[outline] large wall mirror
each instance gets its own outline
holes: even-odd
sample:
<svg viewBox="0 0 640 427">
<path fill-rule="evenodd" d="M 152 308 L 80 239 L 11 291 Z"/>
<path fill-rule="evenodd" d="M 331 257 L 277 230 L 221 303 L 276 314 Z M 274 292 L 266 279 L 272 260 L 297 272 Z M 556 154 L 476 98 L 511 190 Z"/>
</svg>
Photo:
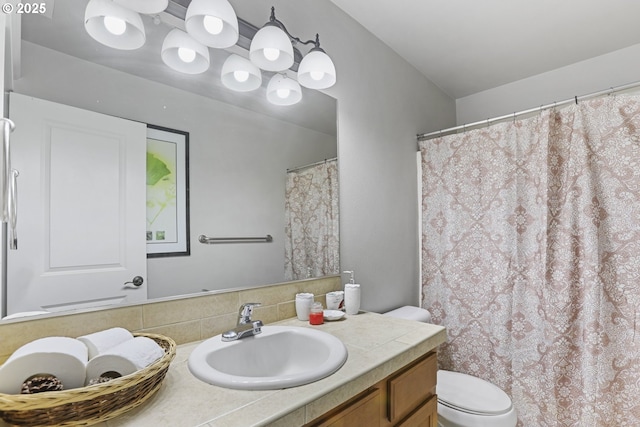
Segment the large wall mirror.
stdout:
<svg viewBox="0 0 640 427">
<path fill-rule="evenodd" d="M 303 88 L 303 100 L 296 105 L 284 107 L 268 104 L 265 94 L 269 74 L 263 71 L 263 86 L 251 93 L 233 92 L 220 84 L 220 67 L 230 52 L 239 52 L 237 46 L 228 50 L 210 49 L 211 67 L 200 75 L 181 74 L 167 67 L 159 57 L 163 38 L 181 19 L 166 12 L 157 17 L 142 15 L 147 37 L 144 47 L 129 51 L 113 49 L 96 42 L 85 31 L 83 21 L 88 0 L 57 0 L 48 2 L 46 14 L 22 14 L 20 24 L 11 30 L 21 41 L 8 66 L 13 77 L 9 89 L 18 94 L 188 134 L 189 219 L 190 255 L 147 258 L 144 276 L 147 298 L 156 299 L 201 292 L 251 287 L 323 275 L 311 268 L 301 277 L 286 277 L 285 272 L 285 187 L 288 171 L 337 157 L 336 100 L 322 93 Z M 259 27 L 268 20 L 269 8 L 258 1 L 250 7 L 239 1 L 231 1 L 240 17 Z M 7 314 L 36 310 L 59 311 L 93 306 L 68 294 L 68 301 L 57 300 L 45 307 L 12 308 L 9 294 Z M 200 235 L 226 237 L 272 236 L 272 241 L 264 243 L 203 244 L 197 240 Z M 27 274 L 11 274 L 13 255 L 8 251 L 8 292 L 30 280 Z M 172 8 L 183 13 L 189 0 L 169 1 Z M 67 195 L 66 203 L 82 203 L 82 197 Z M 40 153 L 30 153 L 33 162 L 39 162 Z M 18 251 L 30 250 L 18 241 Z M 337 263 L 329 274 L 340 273 Z M 17 130 L 30 124 L 16 123 Z M 91 243 L 99 248 L 100 238 Z M 18 218 L 18 239 L 22 225 Z M 20 192 L 19 200 L 29 197 Z M 243 10 L 255 15 L 245 17 Z M 102 304 L 97 297 L 94 307 Z M 125 297 L 121 302 L 132 302 Z"/>
</svg>

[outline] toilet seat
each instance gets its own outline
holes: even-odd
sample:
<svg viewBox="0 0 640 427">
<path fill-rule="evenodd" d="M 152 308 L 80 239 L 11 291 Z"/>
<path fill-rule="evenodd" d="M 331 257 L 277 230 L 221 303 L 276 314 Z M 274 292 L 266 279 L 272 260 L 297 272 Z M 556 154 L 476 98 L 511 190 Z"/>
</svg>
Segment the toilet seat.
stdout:
<svg viewBox="0 0 640 427">
<path fill-rule="evenodd" d="M 469 414 L 488 416 L 496 416 L 505 414 L 513 409 L 511 400 L 505 392 L 494 384 L 476 377 L 461 373 L 443 370 L 439 370 L 437 374 L 437 394 L 439 403 L 452 409 Z"/>
</svg>

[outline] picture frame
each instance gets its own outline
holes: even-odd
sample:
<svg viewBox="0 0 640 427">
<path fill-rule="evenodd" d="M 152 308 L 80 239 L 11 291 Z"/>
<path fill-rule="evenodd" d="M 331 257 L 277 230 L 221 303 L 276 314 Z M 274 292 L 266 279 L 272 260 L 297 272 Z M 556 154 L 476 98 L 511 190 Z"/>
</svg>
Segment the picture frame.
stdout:
<svg viewBox="0 0 640 427">
<path fill-rule="evenodd" d="M 189 133 L 182 131 L 154 125 L 147 124 L 147 155 L 146 168 L 147 186 L 146 197 L 147 213 L 146 226 L 147 258 L 186 256 L 190 255 L 189 179 Z"/>
</svg>

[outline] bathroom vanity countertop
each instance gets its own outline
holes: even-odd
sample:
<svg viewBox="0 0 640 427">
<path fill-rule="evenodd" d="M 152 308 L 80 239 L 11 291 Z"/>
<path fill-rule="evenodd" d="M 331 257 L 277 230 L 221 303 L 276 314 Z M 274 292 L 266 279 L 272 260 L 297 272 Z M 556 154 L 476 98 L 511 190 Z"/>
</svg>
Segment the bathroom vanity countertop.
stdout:
<svg viewBox="0 0 640 427">
<path fill-rule="evenodd" d="M 153 427 L 164 426 L 195 427 L 299 426 L 317 417 L 381 380 L 418 357 L 433 350 L 447 339 L 445 329 L 440 326 L 384 316 L 376 313 L 362 312 L 354 316 L 347 316 L 343 320 L 312 326 L 295 318 L 274 323 L 280 325 L 313 327 L 335 335 L 345 343 L 349 353 L 346 363 L 335 374 L 310 384 L 281 390 L 251 391 L 227 389 L 207 384 L 195 378 L 188 370 L 187 361 L 190 354 L 201 341 L 178 346 L 176 356 L 170 367 L 163 385 L 156 395 L 143 405 L 100 425 L 109 427 L 120 426 Z"/>
</svg>

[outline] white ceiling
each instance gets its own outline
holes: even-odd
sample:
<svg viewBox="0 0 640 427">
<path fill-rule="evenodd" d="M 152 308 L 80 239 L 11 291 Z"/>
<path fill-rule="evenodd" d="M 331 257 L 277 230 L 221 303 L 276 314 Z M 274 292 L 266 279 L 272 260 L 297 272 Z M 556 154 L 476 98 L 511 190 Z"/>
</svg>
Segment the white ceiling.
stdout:
<svg viewBox="0 0 640 427">
<path fill-rule="evenodd" d="M 331 0 L 416 68 L 451 97 L 456 99 L 499 86 L 640 43 L 640 0 L 368 0 Z"/>
</svg>

